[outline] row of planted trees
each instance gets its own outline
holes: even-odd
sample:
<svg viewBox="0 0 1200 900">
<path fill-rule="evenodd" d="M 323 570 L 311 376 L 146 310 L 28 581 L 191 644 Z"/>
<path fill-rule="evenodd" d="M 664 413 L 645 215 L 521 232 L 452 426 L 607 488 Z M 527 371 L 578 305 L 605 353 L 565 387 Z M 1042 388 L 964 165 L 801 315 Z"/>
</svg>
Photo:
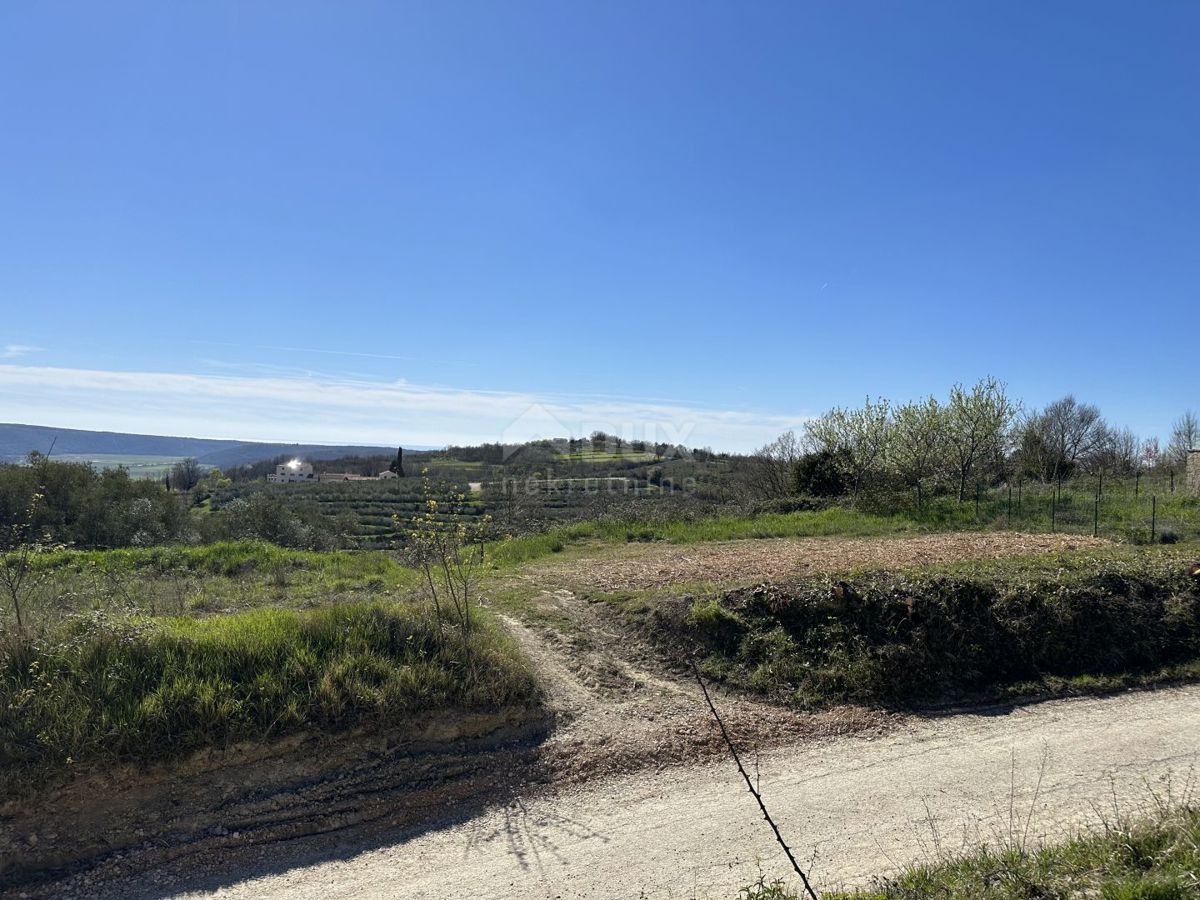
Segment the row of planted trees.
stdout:
<svg viewBox="0 0 1200 900">
<path fill-rule="evenodd" d="M 961 502 L 968 499 L 978 487 L 1016 478 L 1053 484 L 1080 474 L 1132 475 L 1148 470 L 1183 466 L 1189 449 L 1200 442 L 1200 423 L 1192 412 L 1185 413 L 1174 423 L 1167 453 L 1160 453 L 1157 439 L 1141 440 L 1127 428 L 1117 428 L 1105 421 L 1098 408 L 1069 395 L 1040 409 L 1026 410 L 997 378 L 987 377 L 972 386 L 954 385 L 945 399 L 932 396 L 896 405 L 883 398 L 867 398 L 862 407 L 838 407 L 807 423 L 801 436 L 788 432 L 753 455 L 747 465 L 749 487 L 763 499 L 794 494 L 845 496 L 857 501 L 904 489 L 920 507 L 931 496 L 953 495 Z"/>
</svg>

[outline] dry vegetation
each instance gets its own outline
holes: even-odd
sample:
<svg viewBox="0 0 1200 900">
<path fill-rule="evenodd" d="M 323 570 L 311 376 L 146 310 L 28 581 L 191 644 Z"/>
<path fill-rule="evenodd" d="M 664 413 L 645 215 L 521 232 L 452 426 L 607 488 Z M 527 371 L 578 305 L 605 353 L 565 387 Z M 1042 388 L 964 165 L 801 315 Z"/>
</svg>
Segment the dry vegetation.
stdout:
<svg viewBox="0 0 1200 900">
<path fill-rule="evenodd" d="M 861 569 L 893 569 L 942 564 L 962 560 L 988 560 L 1106 546 L 1109 541 L 1076 535 L 1026 534 L 1007 532 L 980 532 L 888 538 L 814 538 L 734 541 L 680 546 L 662 543 L 630 544 L 590 559 L 538 566 L 532 572 L 546 581 L 557 581 L 599 592 L 651 590 L 683 585 L 712 583 L 727 584 L 783 580 L 801 576 Z"/>
</svg>

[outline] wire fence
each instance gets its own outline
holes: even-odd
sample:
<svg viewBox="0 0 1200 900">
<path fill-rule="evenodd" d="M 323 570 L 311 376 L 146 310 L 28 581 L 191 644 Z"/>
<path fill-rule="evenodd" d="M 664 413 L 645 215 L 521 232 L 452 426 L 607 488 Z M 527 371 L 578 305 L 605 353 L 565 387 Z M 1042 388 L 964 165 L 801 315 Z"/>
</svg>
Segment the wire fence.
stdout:
<svg viewBox="0 0 1200 900">
<path fill-rule="evenodd" d="M 1173 473 L 1119 477 L 1098 475 L 1079 477 L 1059 483 L 1044 483 L 1019 480 L 993 487 L 977 486 L 974 497 L 965 498 L 964 505 L 974 504 L 974 519 L 982 523 L 1003 524 L 1018 530 L 1078 533 L 1142 543 L 1170 542 L 1200 539 L 1200 498 L 1188 492 L 1184 479 Z"/>
</svg>

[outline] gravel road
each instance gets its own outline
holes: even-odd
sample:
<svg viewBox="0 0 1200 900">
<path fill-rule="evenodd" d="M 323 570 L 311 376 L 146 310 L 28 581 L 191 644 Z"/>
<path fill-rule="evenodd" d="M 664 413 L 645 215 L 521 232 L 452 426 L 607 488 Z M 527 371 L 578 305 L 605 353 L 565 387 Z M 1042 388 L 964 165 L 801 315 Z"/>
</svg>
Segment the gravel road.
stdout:
<svg viewBox="0 0 1200 900">
<path fill-rule="evenodd" d="M 984 841 L 1041 840 L 1114 811 L 1132 812 L 1149 798 L 1149 788 L 1183 792 L 1200 757 L 1200 685 L 1096 699 L 1075 699 L 933 719 L 910 720 L 882 736 L 844 735 L 764 753 L 758 761 L 762 790 L 784 833 L 821 887 L 860 882 L 902 864 Z M 399 843 L 240 882 L 231 878 L 215 892 L 221 897 L 272 898 L 390 897 L 403 898 L 485 897 L 500 900 L 539 898 L 729 897 L 761 873 L 773 877 L 787 874 L 785 861 L 730 762 L 715 762 L 611 779 L 507 803 L 467 821 L 422 833 Z"/>
</svg>

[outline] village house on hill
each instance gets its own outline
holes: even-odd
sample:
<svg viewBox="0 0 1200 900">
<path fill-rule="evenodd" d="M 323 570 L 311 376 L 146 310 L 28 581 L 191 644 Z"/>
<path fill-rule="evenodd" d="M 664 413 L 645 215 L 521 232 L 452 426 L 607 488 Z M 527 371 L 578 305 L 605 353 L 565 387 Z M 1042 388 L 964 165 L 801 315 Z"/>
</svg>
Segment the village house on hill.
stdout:
<svg viewBox="0 0 1200 900">
<path fill-rule="evenodd" d="M 277 465 L 275 473 L 266 475 L 268 483 L 284 483 L 309 482 L 317 480 L 314 471 L 312 464 L 294 459 L 286 463 Z"/>
<path fill-rule="evenodd" d="M 333 472 L 315 473 L 313 464 L 296 459 L 276 466 L 275 473 L 266 475 L 268 483 L 344 482 L 349 481 L 365 481 L 398 478 L 397 473 L 386 469 L 375 476 Z"/>
</svg>

